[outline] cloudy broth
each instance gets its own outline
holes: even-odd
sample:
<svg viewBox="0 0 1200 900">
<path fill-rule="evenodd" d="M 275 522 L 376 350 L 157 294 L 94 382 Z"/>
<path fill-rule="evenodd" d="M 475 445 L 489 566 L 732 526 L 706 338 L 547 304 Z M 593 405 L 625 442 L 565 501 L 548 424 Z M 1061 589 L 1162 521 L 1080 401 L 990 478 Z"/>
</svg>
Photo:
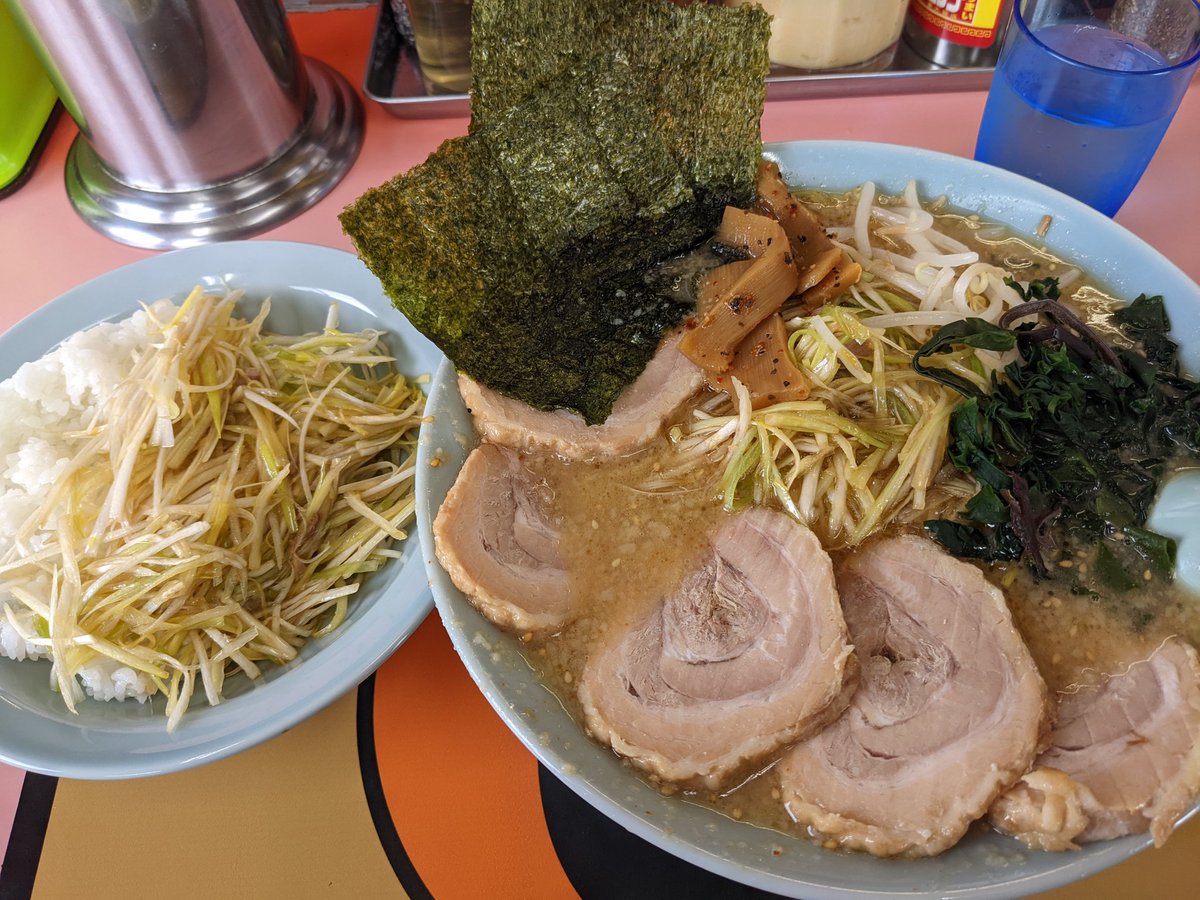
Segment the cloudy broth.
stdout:
<svg viewBox="0 0 1200 900">
<path fill-rule="evenodd" d="M 603 644 L 608 633 L 619 634 L 646 615 L 700 559 L 724 512 L 713 498 L 708 472 L 696 470 L 682 485 L 668 493 L 652 493 L 634 486 L 645 484 L 666 459 L 668 448 L 665 440 L 648 451 L 621 461 L 600 463 L 568 462 L 551 457 L 531 456 L 525 459 L 530 472 L 543 479 L 553 494 L 555 512 L 561 518 L 560 545 L 569 576 L 572 602 L 580 613 L 564 630 L 538 643 L 534 654 L 542 676 L 578 720 L 582 718 L 574 687 L 593 648 Z"/>
<path fill-rule="evenodd" d="M 672 463 L 671 445 L 666 438 L 634 457 L 600 463 L 573 462 L 530 454 L 525 464 L 553 492 L 555 513 L 561 517 L 561 544 L 579 617 L 560 632 L 549 637 L 519 636 L 540 676 L 579 723 L 583 718 L 576 689 L 589 655 L 648 614 L 700 560 L 725 514 L 716 498 L 716 469 L 698 467 L 666 494 L 641 488 Z M 1069 692 L 1147 657 L 1168 636 L 1179 635 L 1195 644 L 1200 642 L 1200 602 L 1181 588 L 1158 579 L 1125 594 L 1097 595 L 1072 592 L 1073 569 L 1090 564 L 1087 552 L 1061 559 L 1048 578 L 1037 578 L 1021 564 L 980 566 L 986 576 L 1003 590 L 1017 626 L 1051 691 Z M 939 229 L 978 250 L 983 260 L 1014 270 L 1022 280 L 1056 275 L 1070 283 L 1063 295 L 1089 323 L 1111 333 L 1104 321 L 1116 301 L 1071 266 L 1027 241 L 975 216 L 938 212 Z M 784 809 L 768 762 L 764 771 L 719 795 L 656 784 L 659 790 L 709 805 L 731 818 L 797 834 Z M 848 223 L 854 211 L 847 196 L 807 193 L 801 195 L 829 228 Z"/>
</svg>

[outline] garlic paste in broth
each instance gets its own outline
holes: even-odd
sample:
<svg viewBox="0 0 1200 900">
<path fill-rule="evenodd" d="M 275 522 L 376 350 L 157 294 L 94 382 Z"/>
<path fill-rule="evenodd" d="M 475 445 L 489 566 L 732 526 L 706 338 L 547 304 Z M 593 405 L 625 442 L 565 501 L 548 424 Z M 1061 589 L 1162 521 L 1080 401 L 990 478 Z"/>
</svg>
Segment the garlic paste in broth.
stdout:
<svg viewBox="0 0 1200 900">
<path fill-rule="evenodd" d="M 652 609 L 707 552 L 707 541 L 726 514 L 715 496 L 715 469 L 699 467 L 672 493 L 653 493 L 637 488 L 670 463 L 670 445 L 665 437 L 644 452 L 624 460 L 588 463 L 532 454 L 525 456 L 525 465 L 545 483 L 561 521 L 561 544 L 579 617 L 561 632 L 544 638 L 521 634 L 528 658 L 576 721 L 584 720 L 575 689 L 589 655 L 612 633 L 622 632 Z M 1156 580 L 1125 594 L 1097 597 L 1071 593 L 1070 569 L 1090 565 L 1087 551 L 1060 560 L 1056 574 L 1039 581 L 1021 563 L 980 565 L 986 576 L 1003 590 L 1017 626 L 1051 691 L 1068 692 L 1149 655 L 1166 638 L 1174 634 L 1200 645 L 1200 602 L 1179 586 Z M 940 229 L 977 249 L 983 261 L 1009 268 L 1021 280 L 1074 274 L 1076 268 L 1027 241 L 973 215 L 944 211 L 936 213 Z M 659 790 L 706 803 L 732 818 L 795 833 L 797 829 L 783 809 L 773 777 L 761 773 L 719 796 L 660 784 Z M 1117 302 L 1084 276 L 1063 288 L 1063 296 L 1090 324 L 1112 336 L 1105 317 Z M 802 192 L 798 195 L 831 227 L 851 222 L 854 196 Z"/>
</svg>

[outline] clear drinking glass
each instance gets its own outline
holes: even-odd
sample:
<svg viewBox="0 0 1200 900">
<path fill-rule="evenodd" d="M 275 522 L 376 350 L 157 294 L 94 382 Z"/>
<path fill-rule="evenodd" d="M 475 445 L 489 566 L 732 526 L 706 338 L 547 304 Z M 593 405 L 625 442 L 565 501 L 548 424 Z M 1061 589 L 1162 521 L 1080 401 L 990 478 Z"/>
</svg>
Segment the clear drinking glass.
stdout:
<svg viewBox="0 0 1200 900">
<path fill-rule="evenodd" d="M 975 159 L 1027 176 L 1064 192 L 1111 216 L 1116 213 L 1137 183 L 1156 150 L 1200 62 L 1200 1 L 1187 0 L 1027 0 L 1018 5 L 993 78 L 976 146 Z"/>
</svg>

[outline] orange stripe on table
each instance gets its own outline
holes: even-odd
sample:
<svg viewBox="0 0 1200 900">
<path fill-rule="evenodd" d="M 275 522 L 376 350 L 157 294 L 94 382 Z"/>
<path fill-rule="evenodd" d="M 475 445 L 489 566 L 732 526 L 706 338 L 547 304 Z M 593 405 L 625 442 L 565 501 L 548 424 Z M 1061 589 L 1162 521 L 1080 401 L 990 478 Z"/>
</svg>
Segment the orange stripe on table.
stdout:
<svg viewBox="0 0 1200 900">
<path fill-rule="evenodd" d="M 376 674 L 374 713 L 375 742 L 381 782 L 395 828 L 411 862 L 434 898 L 475 897 L 563 898 L 576 895 L 556 856 L 545 822 L 538 783 L 538 764 L 495 714 L 466 672 L 436 615 L 431 615 L 403 647 Z"/>
</svg>

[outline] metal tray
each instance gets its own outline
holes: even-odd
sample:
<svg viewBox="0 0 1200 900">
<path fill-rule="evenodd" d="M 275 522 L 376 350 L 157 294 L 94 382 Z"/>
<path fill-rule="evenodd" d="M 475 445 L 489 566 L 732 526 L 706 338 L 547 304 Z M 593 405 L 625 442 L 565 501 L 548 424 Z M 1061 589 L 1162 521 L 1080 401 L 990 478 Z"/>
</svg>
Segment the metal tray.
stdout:
<svg viewBox="0 0 1200 900">
<path fill-rule="evenodd" d="M 901 42 L 891 66 L 883 71 L 821 74 L 805 74 L 779 67 L 773 69 L 767 80 L 767 100 L 776 100 L 981 90 L 987 89 L 995 67 L 938 69 L 916 55 Z M 364 93 L 370 99 L 381 104 L 393 115 L 405 118 L 432 118 L 469 115 L 469 100 L 466 94 L 431 95 L 426 91 L 415 49 L 399 32 L 389 0 L 381 0 L 364 82 Z"/>
</svg>

